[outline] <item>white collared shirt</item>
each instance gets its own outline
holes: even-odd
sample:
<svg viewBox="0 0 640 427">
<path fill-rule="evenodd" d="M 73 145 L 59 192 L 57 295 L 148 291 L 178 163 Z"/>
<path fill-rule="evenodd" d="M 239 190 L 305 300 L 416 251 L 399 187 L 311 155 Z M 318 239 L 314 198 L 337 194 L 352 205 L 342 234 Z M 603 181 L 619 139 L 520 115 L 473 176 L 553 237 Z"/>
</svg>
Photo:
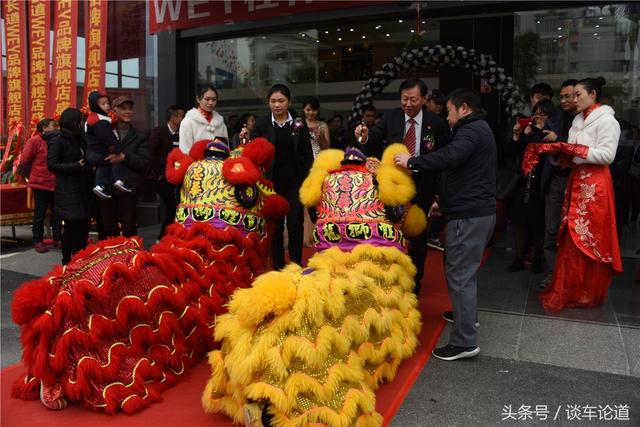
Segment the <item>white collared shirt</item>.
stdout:
<svg viewBox="0 0 640 427">
<path fill-rule="evenodd" d="M 414 157 L 420 156 L 421 134 L 422 122 L 423 116 L 423 112 L 421 109 L 418 114 L 414 117 L 413 117 L 416 136 L 416 144 Z M 411 119 L 405 112 L 405 123 L 404 136 L 405 136 L 411 124 L 407 122 Z"/>
<path fill-rule="evenodd" d="M 178 130 L 174 131 L 173 131 L 171 127 L 167 122 L 167 126 L 170 132 L 171 136 L 174 136 L 177 132 L 178 134 Z M 177 141 L 172 141 L 172 145 L 177 147 L 178 145 L 179 147 L 179 142 Z"/>
<path fill-rule="evenodd" d="M 272 122 L 275 128 L 276 125 L 282 128 L 283 127 L 288 123 L 292 125 L 293 119 L 289 111 L 288 113 L 288 116 L 286 121 L 285 122 L 281 124 L 276 121 L 275 117 L 272 112 Z"/>
</svg>

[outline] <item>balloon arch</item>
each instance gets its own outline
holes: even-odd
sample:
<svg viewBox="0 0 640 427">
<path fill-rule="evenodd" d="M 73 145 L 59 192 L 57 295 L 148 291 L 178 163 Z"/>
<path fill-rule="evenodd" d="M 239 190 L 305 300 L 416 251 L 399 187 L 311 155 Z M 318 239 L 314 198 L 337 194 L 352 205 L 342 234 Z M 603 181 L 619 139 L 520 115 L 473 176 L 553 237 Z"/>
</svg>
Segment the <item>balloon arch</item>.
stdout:
<svg viewBox="0 0 640 427">
<path fill-rule="evenodd" d="M 473 70 L 474 74 L 486 80 L 491 87 L 497 91 L 506 104 L 506 110 L 511 113 L 522 110 L 525 105 L 517 98 L 521 95 L 513 82 L 512 77 L 506 75 L 503 68 L 498 66 L 491 56 L 483 54 L 476 55 L 474 49 L 467 49 L 461 46 L 445 46 L 437 45 L 433 47 L 425 46 L 421 48 L 406 49 L 391 61 L 383 65 L 365 84 L 356 98 L 349 118 L 352 123 L 358 120 L 362 115 L 362 108 L 372 102 L 392 80 L 396 78 L 403 72 L 421 68 L 427 66 L 464 68 Z"/>
</svg>

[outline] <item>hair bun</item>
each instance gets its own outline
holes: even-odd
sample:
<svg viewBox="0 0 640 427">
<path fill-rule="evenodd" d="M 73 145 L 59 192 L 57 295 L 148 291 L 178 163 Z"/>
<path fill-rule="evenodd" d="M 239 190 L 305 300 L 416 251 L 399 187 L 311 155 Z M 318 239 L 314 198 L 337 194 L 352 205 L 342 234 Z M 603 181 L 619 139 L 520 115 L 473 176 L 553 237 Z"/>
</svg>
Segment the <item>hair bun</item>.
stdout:
<svg viewBox="0 0 640 427">
<path fill-rule="evenodd" d="M 598 77 L 594 79 L 600 87 L 604 86 L 606 83 L 605 77 L 599 76 Z"/>
</svg>

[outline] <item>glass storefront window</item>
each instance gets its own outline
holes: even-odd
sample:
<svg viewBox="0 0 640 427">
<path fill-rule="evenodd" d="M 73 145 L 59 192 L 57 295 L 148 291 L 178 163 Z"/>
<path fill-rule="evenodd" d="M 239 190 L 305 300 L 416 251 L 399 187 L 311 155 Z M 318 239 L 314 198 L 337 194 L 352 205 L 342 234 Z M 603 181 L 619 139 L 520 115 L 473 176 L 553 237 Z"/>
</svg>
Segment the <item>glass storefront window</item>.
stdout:
<svg viewBox="0 0 640 427">
<path fill-rule="evenodd" d="M 532 84 L 539 82 L 549 83 L 557 93 L 562 82 L 568 79 L 603 76 L 607 82 L 603 90 L 607 103 L 611 103 L 618 117 L 633 123 L 640 123 L 640 59 L 639 28 L 640 10 L 632 4 L 615 4 L 600 6 L 578 7 L 561 10 L 545 10 L 517 12 L 515 22 L 514 65 L 514 77 L 524 94 Z"/>
<path fill-rule="evenodd" d="M 260 114 L 265 113 L 267 109 L 264 99 L 270 86 L 277 83 L 287 84 L 294 95 L 294 109 L 301 110 L 300 101 L 307 95 L 319 96 L 321 103 L 321 114 L 325 119 L 336 113 L 347 115 L 350 111 L 355 97 L 367 79 L 385 63 L 401 52 L 415 33 L 415 20 L 408 21 L 397 18 L 388 18 L 379 20 L 341 25 L 325 24 L 316 28 L 298 28 L 283 32 L 258 34 L 250 37 L 198 42 L 196 46 L 197 59 L 196 76 L 198 83 L 213 83 L 220 91 L 220 101 L 217 110 L 225 115 L 238 114 L 248 111 Z M 397 106 L 397 90 L 401 79 L 391 83 L 376 101 L 376 107 L 382 110 Z M 440 22 L 435 20 L 422 20 L 421 25 L 426 31 L 422 38 L 429 44 L 437 44 L 440 37 Z M 430 87 L 437 87 L 437 71 L 425 69 L 416 71 L 418 77 L 424 78 Z"/>
<path fill-rule="evenodd" d="M 121 95 L 128 95 L 134 102 L 134 126 L 144 130 L 152 128 L 158 119 L 155 104 L 155 94 L 157 90 L 157 76 L 156 53 L 157 36 L 148 34 L 148 2 L 110 2 L 107 38 L 107 62 L 105 68 L 105 86 L 112 99 Z"/>
</svg>

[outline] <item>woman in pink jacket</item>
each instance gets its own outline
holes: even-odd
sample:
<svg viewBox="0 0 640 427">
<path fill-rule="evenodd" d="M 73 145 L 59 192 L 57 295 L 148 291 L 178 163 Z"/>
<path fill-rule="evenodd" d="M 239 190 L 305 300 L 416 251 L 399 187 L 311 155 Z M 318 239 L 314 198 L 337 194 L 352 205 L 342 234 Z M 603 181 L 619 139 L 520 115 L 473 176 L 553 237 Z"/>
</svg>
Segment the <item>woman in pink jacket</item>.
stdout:
<svg viewBox="0 0 640 427">
<path fill-rule="evenodd" d="M 46 215 L 47 207 L 51 206 L 52 215 L 51 220 L 54 247 L 59 248 L 61 239 L 61 221 L 54 211 L 55 176 L 47 167 L 47 145 L 42 137 L 44 133 L 52 131 L 58 128 L 57 122 L 50 118 L 46 118 L 37 123 L 37 133 L 29 139 L 26 143 L 21 156 L 21 164 L 24 169 L 29 169 L 28 177 L 28 186 L 34 191 L 35 206 L 32 227 L 33 242 L 35 250 L 40 253 L 48 252 L 47 246 L 43 243 L 44 227 L 44 220 Z"/>
</svg>

